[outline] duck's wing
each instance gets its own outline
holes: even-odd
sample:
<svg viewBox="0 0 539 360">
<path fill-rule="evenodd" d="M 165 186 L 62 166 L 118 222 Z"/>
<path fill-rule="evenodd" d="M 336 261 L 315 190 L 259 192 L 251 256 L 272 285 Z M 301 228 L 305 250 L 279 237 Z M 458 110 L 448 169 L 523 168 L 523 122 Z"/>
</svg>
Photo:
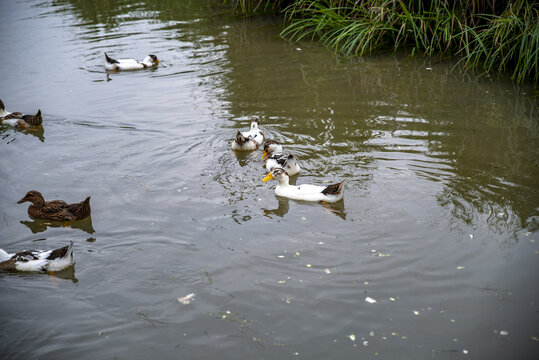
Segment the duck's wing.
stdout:
<svg viewBox="0 0 539 360">
<path fill-rule="evenodd" d="M 90 197 L 87 197 L 85 200 L 79 203 L 72 204 L 68 205 L 68 206 L 66 210 L 73 214 L 77 219 L 81 219 L 85 218 L 90 215 L 91 211 L 90 204 Z"/>
<path fill-rule="evenodd" d="M 327 195 L 337 195 L 341 193 L 343 187 L 344 181 L 342 181 L 342 182 L 334 184 L 328 185 L 323 191 L 322 189 L 322 194 Z"/>
<path fill-rule="evenodd" d="M 3 119 L 20 119 L 22 117 L 22 113 L 20 112 L 13 112 L 3 117 Z"/>
<path fill-rule="evenodd" d="M 39 210 L 43 213 L 51 214 L 53 213 L 57 213 L 62 211 L 69 206 L 65 201 L 59 200 L 52 200 L 54 201 L 49 201 L 45 203 L 45 205 Z"/>
</svg>

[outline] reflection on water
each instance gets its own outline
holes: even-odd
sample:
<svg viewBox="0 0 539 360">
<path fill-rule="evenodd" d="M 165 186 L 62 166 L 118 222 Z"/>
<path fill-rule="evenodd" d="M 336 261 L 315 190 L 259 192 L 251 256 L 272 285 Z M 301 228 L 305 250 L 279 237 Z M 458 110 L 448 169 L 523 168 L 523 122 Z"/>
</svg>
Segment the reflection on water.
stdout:
<svg viewBox="0 0 539 360">
<path fill-rule="evenodd" d="M 289 212 L 290 206 L 290 201 L 309 206 L 322 206 L 329 213 L 336 215 L 342 219 L 346 221 L 346 214 L 344 206 L 344 201 L 339 201 L 335 203 L 329 203 L 325 202 L 313 203 L 302 201 L 291 200 L 287 198 L 276 196 L 278 203 L 278 207 L 275 209 L 262 209 L 265 216 L 271 219 L 273 214 L 282 218 Z"/>
<path fill-rule="evenodd" d="M 28 227 L 34 234 L 46 231 L 49 227 L 54 228 L 63 228 L 68 227 L 74 229 L 79 229 L 90 234 L 96 233 L 92 225 L 92 220 L 90 216 L 82 220 L 73 221 L 65 222 L 52 221 L 39 219 L 33 219 L 33 221 L 20 221 L 20 223 Z"/>
<path fill-rule="evenodd" d="M 533 91 L 500 79 L 450 72 L 451 65 L 399 54 L 350 59 L 339 58 L 314 43 L 289 44 L 276 37 L 282 26 L 282 18 L 237 19 L 213 0 L 189 1 L 29 1 L 4 3 L 0 15 L 0 44 L 6 57 L 0 70 L 3 85 L 10 91 L 0 97 L 15 108 L 32 108 L 37 103 L 47 111 L 39 141 L 25 133 L 0 127 L 0 248 L 18 248 L 37 240 L 31 236 L 38 232 L 45 249 L 73 239 L 77 272 L 66 276 L 78 284 L 38 275 L 0 274 L 1 353 L 8 358 L 72 358 L 177 357 L 233 359 L 241 358 L 312 359 L 375 358 L 379 359 L 440 357 L 467 352 L 479 358 L 537 358 L 535 308 L 539 290 L 536 283 L 539 182 L 539 124 Z M 301 162 L 302 172 L 290 182 L 321 184 L 345 180 L 344 200 L 335 204 L 309 203 L 274 196 L 275 184 L 261 183 L 266 173 L 260 151 L 234 153 L 229 145 L 238 130 L 246 130 L 253 115 L 261 117 L 260 127 L 267 138 L 279 140 Z M 28 220 L 25 209 L 13 206 L 23 192 L 37 187 L 49 193 L 90 194 L 93 202 L 92 219 L 63 224 Z M 146 71 L 107 74 L 104 69 L 104 51 L 119 57 L 141 58 L 151 52 L 164 61 L 157 68 Z M 193 292 L 197 296 L 188 306 L 176 300 Z"/>
<path fill-rule="evenodd" d="M 32 280 L 42 278 L 48 278 L 49 282 L 54 286 L 58 286 L 60 280 L 70 280 L 74 283 L 78 283 L 78 279 L 75 276 L 75 264 L 60 271 L 50 272 L 45 274 L 39 273 L 18 272 L 6 273 L 0 273 L 0 282 L 2 278 L 9 276 L 22 279 L 30 279 Z"/>
<path fill-rule="evenodd" d="M 9 126 L 0 124 L 0 137 L 2 140 L 7 142 L 14 141 L 17 133 L 22 133 L 22 134 L 35 136 L 37 138 L 42 142 L 46 141 L 45 140 L 44 133 L 44 126 L 27 128 L 13 127 Z"/>
</svg>

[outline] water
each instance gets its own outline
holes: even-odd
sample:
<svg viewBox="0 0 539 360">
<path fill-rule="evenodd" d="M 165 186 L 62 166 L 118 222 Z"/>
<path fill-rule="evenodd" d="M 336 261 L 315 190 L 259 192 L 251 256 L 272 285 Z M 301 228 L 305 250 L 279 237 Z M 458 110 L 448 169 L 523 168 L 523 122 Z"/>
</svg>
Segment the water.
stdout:
<svg viewBox="0 0 539 360">
<path fill-rule="evenodd" d="M 530 88 L 517 88 L 508 81 L 449 72 L 449 66 L 424 59 L 411 60 L 402 55 L 383 55 L 351 61 L 337 58 L 315 43 L 289 44 L 277 37 L 282 19 L 237 19 L 211 1 L 52 1 L 2 1 L 0 16 L 1 98 L 10 111 L 43 112 L 43 131 L 19 131 L 0 126 L 0 247 L 9 251 L 63 246 L 74 239 L 76 266 L 53 276 L 41 274 L 0 274 L 0 352 L 5 359 L 148 359 L 156 358 L 250 359 L 450 359 L 536 359 L 539 354 L 538 283 L 539 160 L 537 107 Z M 261 183 L 265 174 L 260 151 L 234 155 L 229 144 L 238 129 L 248 129 L 251 116 L 259 116 L 266 137 L 278 139 L 299 158 L 303 171 L 294 182 L 323 184 L 345 179 L 345 201 L 332 205 L 291 201 L 274 196 L 275 182 Z M 65 226 L 30 219 L 18 200 L 31 188 L 42 192 L 46 198 L 77 202 L 91 194 L 92 218 Z M 104 70 L 104 51 L 113 57 L 142 57 L 154 53 L 163 61 L 156 70 L 107 74 Z M 196 293 L 191 304 L 181 304 L 177 298 Z"/>
</svg>

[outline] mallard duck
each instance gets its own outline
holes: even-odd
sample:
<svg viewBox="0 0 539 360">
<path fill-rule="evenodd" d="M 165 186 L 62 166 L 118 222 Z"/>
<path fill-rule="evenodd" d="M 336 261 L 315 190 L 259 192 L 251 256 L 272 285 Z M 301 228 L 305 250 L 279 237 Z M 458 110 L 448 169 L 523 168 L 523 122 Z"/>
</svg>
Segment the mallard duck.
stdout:
<svg viewBox="0 0 539 360">
<path fill-rule="evenodd" d="M 244 137 L 250 138 L 258 144 L 258 146 L 261 145 L 264 139 L 264 135 L 262 131 L 260 131 L 259 126 L 259 120 L 258 118 L 254 118 L 251 123 L 251 127 L 249 131 L 245 132 L 242 133 Z"/>
<path fill-rule="evenodd" d="M 263 154 L 262 156 L 265 162 L 265 165 L 268 171 L 271 171 L 275 168 L 283 168 L 288 174 L 290 176 L 296 175 L 301 169 L 295 158 L 292 154 L 287 154 L 283 153 L 282 145 L 275 140 L 269 140 L 265 142 Z"/>
<path fill-rule="evenodd" d="M 297 186 L 289 185 L 289 177 L 286 171 L 280 168 L 275 168 L 261 181 L 266 182 L 272 179 L 276 179 L 279 183 L 275 189 L 275 195 L 286 197 L 295 200 L 315 201 L 336 202 L 343 198 L 343 189 L 344 181 L 342 182 L 326 186 L 320 186 L 308 184 L 302 184 Z"/>
<path fill-rule="evenodd" d="M 0 271 L 26 271 L 37 272 L 60 271 L 73 264 L 74 264 L 73 252 L 72 251 L 73 241 L 71 241 L 70 245 L 53 250 L 28 250 L 12 254 L 0 249 Z"/>
<path fill-rule="evenodd" d="M 156 56 L 151 54 L 147 56 L 141 61 L 133 59 L 120 59 L 116 60 L 111 58 L 105 53 L 105 57 L 106 61 L 105 66 L 106 70 L 116 71 L 121 70 L 138 70 L 147 68 L 157 66 L 160 61 Z"/>
<path fill-rule="evenodd" d="M 32 202 L 28 209 L 28 213 L 31 217 L 48 220 L 59 221 L 65 221 L 80 220 L 90 216 L 91 211 L 90 206 L 90 197 L 87 197 L 83 202 L 72 204 L 68 204 L 64 201 L 61 200 L 45 201 L 41 193 L 37 191 L 33 190 L 27 193 L 22 199 L 18 201 L 19 204 L 27 201 Z"/>
<path fill-rule="evenodd" d="M 0 124 L 4 124 L 14 126 L 28 127 L 33 126 L 40 126 L 42 123 L 42 119 L 41 112 L 38 108 L 38 112 L 34 115 L 23 114 L 20 112 L 13 112 L 13 113 L 6 111 L 4 103 L 0 99 Z"/>
</svg>

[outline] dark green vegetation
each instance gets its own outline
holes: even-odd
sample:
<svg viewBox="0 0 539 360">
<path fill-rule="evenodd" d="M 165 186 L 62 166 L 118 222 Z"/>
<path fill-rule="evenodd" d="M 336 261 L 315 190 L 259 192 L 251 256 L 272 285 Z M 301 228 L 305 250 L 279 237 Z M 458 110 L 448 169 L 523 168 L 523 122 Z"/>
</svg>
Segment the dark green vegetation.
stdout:
<svg viewBox="0 0 539 360">
<path fill-rule="evenodd" d="M 243 0 L 230 1 L 246 15 L 277 10 L 285 15 L 287 24 L 281 35 L 291 40 L 317 39 L 330 48 L 348 56 L 362 55 L 385 49 L 410 49 L 413 55 L 418 53 L 443 58 L 456 56 L 460 65 L 496 73 L 509 72 L 514 80 L 521 83 L 527 79 L 538 81 L 539 37 L 539 9 L 534 1 L 524 0 L 511 1 L 459 0 L 433 0 L 427 1 L 409 0 Z"/>
</svg>

